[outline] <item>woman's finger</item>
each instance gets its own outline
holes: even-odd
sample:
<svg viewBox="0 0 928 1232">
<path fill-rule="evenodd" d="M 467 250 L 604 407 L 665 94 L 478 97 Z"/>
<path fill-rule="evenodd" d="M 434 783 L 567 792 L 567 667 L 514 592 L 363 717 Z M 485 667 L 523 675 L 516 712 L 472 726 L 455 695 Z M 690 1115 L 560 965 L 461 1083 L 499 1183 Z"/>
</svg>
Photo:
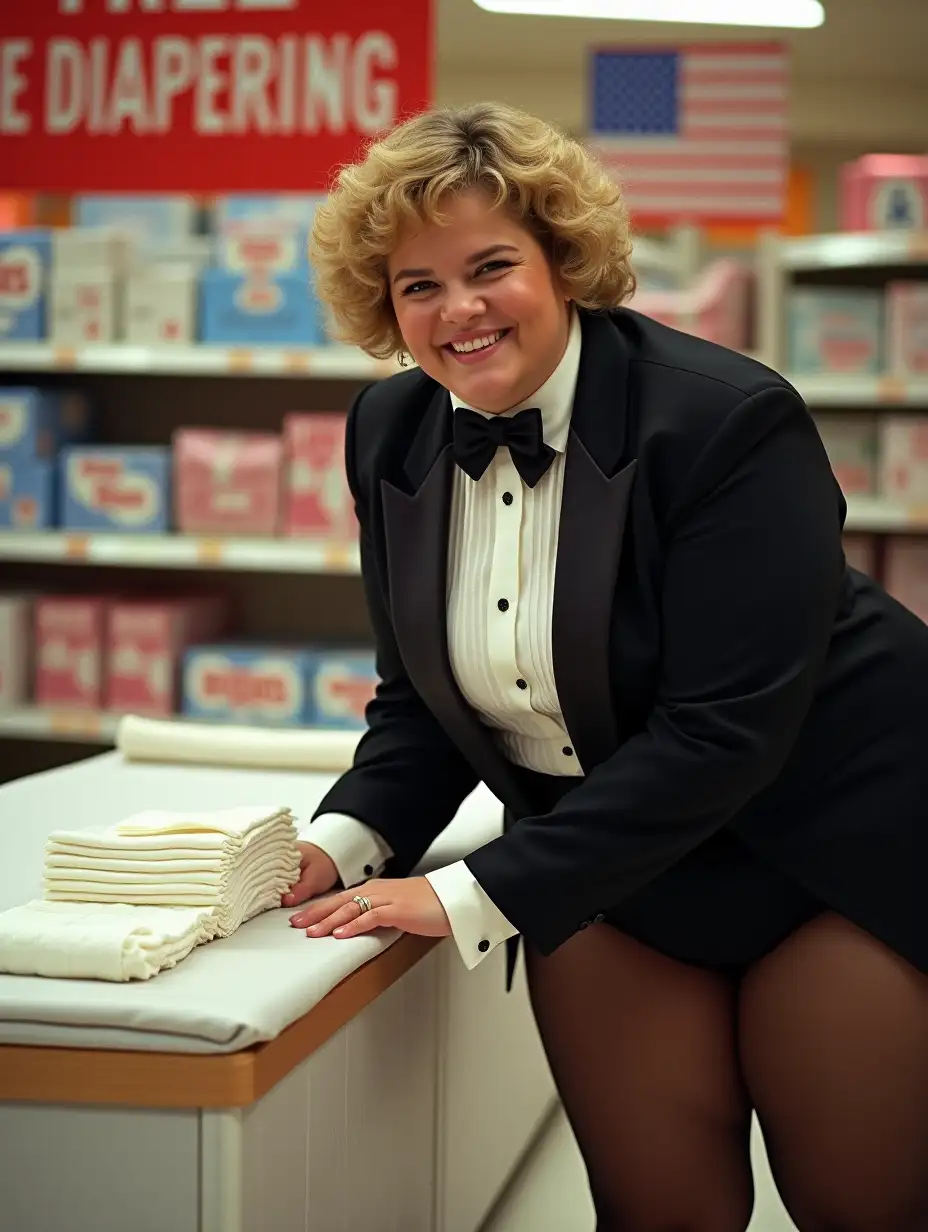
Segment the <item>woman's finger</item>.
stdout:
<svg viewBox="0 0 928 1232">
<path fill-rule="evenodd" d="M 341 940 L 367 933 L 379 927 L 389 927 L 390 905 L 381 905 L 366 912 L 344 925 L 339 926 L 334 930 L 333 935 Z"/>
<path fill-rule="evenodd" d="M 353 902 L 354 897 L 358 890 L 350 890 L 333 894 L 329 894 L 319 898 L 310 905 L 290 918 L 290 923 L 296 927 L 306 927 L 314 925 L 324 920 L 335 911 Z"/>
<path fill-rule="evenodd" d="M 349 902 L 317 923 L 307 928 L 307 933 L 314 937 L 329 935 L 336 930 L 356 922 L 361 916 L 360 906 L 353 902 Z M 367 915 L 373 914 L 373 910 L 362 914 Z M 377 906 L 383 906 L 382 902 Z"/>
</svg>

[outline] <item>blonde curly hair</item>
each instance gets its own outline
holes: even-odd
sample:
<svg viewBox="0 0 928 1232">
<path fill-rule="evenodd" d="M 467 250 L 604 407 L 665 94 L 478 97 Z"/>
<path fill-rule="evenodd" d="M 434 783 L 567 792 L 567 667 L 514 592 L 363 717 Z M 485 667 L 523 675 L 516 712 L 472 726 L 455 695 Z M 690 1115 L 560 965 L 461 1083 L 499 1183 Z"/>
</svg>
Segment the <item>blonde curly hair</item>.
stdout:
<svg viewBox="0 0 928 1232">
<path fill-rule="evenodd" d="M 631 243 L 627 210 L 618 186 L 580 144 L 539 118 L 503 104 L 481 103 L 462 108 L 437 108 L 415 116 L 368 146 L 362 161 L 341 167 L 329 198 L 316 211 L 310 246 L 316 291 L 330 311 L 336 336 L 378 358 L 388 358 L 404 348 L 389 294 L 386 264 L 404 224 L 425 219 L 442 223 L 441 204 L 447 197 L 476 187 L 488 192 L 495 206 L 504 205 L 544 246 L 567 294 L 577 305 L 592 309 L 616 308 L 635 291 L 635 278 L 630 265 Z"/>
</svg>

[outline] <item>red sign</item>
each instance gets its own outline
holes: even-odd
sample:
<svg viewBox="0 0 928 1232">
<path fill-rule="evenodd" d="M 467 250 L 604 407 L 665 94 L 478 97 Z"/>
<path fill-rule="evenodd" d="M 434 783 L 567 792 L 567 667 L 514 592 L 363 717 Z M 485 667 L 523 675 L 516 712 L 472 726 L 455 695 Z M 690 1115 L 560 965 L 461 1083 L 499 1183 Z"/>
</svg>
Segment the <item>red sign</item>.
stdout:
<svg viewBox="0 0 928 1232">
<path fill-rule="evenodd" d="M 5 189 L 57 191 L 311 191 L 324 188 L 334 167 L 354 157 L 367 139 L 429 103 L 432 47 L 431 0 L 405 0 L 400 4 L 360 0 L 329 6 L 314 0 L 0 0 L 0 184 Z"/>
</svg>

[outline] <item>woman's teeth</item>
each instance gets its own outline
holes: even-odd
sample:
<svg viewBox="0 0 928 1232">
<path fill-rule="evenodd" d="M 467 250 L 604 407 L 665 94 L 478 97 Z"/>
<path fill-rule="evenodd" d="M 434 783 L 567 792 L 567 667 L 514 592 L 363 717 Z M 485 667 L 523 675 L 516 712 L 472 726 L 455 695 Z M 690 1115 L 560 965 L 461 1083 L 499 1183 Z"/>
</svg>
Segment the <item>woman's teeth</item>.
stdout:
<svg viewBox="0 0 928 1232">
<path fill-rule="evenodd" d="M 503 331 L 496 331 L 496 332 L 477 338 L 461 342 L 452 342 L 451 346 L 454 351 L 458 353 L 466 353 L 482 349 L 491 345 L 498 341 L 503 335 Z"/>
</svg>

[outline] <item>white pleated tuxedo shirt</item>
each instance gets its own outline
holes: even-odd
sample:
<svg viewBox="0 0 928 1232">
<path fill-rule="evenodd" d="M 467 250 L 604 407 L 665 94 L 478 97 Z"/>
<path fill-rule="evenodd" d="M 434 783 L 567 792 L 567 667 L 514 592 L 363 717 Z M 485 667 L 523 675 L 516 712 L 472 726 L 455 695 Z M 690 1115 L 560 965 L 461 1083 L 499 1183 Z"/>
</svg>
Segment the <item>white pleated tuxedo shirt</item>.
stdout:
<svg viewBox="0 0 928 1232">
<path fill-rule="evenodd" d="M 447 608 L 449 651 L 453 673 L 463 696 L 493 732 L 501 752 L 510 762 L 547 775 L 582 775 L 568 737 L 556 692 L 552 654 L 552 608 L 566 447 L 580 361 L 582 329 L 574 311 L 566 351 L 551 377 L 534 395 L 507 414 L 535 406 L 542 412 L 544 441 L 557 452 L 553 462 L 533 489 L 523 483 L 506 447 L 499 448 L 491 465 L 477 482 L 455 467 L 449 537 Z M 481 887 L 462 860 L 426 875 L 447 913 L 462 960 L 472 969 L 492 950 L 517 932 Z M 381 836 L 357 819 L 336 812 L 319 816 L 299 837 L 316 845 L 331 857 L 346 888 L 380 875 L 392 852 Z M 451 394 L 453 410 L 467 405 Z M 508 599 L 508 610 L 502 614 L 497 602 Z"/>
</svg>

